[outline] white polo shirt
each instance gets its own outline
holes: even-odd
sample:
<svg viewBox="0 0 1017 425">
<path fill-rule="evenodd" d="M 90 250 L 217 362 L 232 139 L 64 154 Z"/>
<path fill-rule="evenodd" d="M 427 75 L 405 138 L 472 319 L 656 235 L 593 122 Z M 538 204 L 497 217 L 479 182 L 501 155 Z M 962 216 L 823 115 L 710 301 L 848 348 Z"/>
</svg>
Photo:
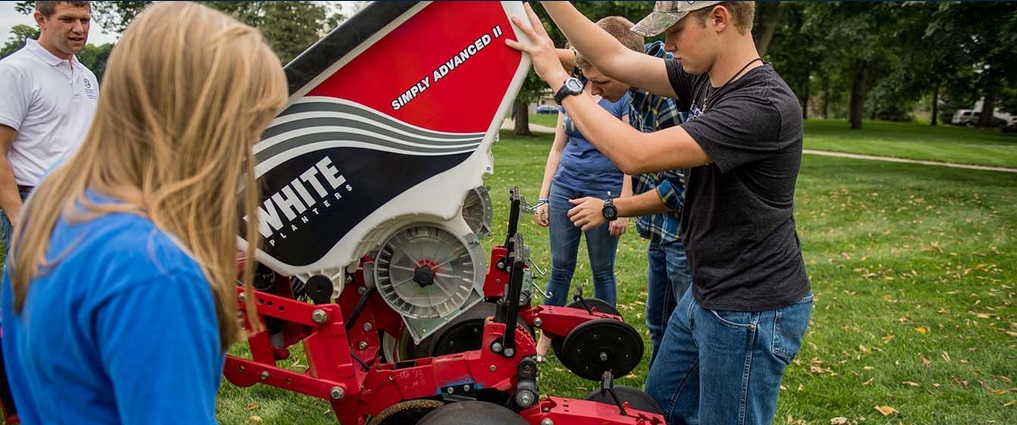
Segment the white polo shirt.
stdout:
<svg viewBox="0 0 1017 425">
<path fill-rule="evenodd" d="M 7 157 L 12 167 L 17 185 L 36 186 L 44 172 L 79 146 L 85 137 L 94 116 L 99 93 L 98 83 L 95 75 L 74 57 L 69 60 L 60 59 L 48 51 L 35 40 L 28 39 L 24 48 L 0 60 L 0 124 L 9 126 L 18 132 Z"/>
</svg>

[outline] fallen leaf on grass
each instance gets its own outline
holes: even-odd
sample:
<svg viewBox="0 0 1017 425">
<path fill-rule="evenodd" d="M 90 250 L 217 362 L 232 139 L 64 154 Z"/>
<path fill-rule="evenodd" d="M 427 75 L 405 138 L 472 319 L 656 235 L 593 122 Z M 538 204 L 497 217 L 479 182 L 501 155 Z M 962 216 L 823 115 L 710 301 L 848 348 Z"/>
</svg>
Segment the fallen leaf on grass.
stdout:
<svg viewBox="0 0 1017 425">
<path fill-rule="evenodd" d="M 256 402 L 253 402 L 249 403 L 245 406 L 247 410 L 252 411 L 252 410 L 256 410 L 260 408 L 260 405 Z"/>
<path fill-rule="evenodd" d="M 251 416 L 247 419 L 250 423 L 259 424 L 263 422 L 263 419 L 259 416 Z"/>
<path fill-rule="evenodd" d="M 922 335 L 924 335 L 928 333 L 928 329 L 925 327 L 916 327 L 915 330 L 918 333 Z"/>
<path fill-rule="evenodd" d="M 862 383 L 862 386 L 867 386 L 871 385 L 874 380 L 874 378 L 870 378 L 870 379 Z"/>
<path fill-rule="evenodd" d="M 1005 407 L 1009 407 L 1014 405 L 1017 404 L 1017 400 L 1012 400 L 1012 401 L 1004 403 L 1003 404 L 1002 406 Z"/>
<path fill-rule="evenodd" d="M 942 354 L 942 358 L 947 362 L 950 362 L 951 360 L 949 353 L 944 351 Z"/>
<path fill-rule="evenodd" d="M 892 414 L 899 413 L 897 410 L 891 407 L 887 406 L 875 406 L 875 409 L 880 412 L 883 416 L 888 416 Z"/>
<path fill-rule="evenodd" d="M 832 425 L 847 425 L 848 423 L 848 419 L 844 417 L 836 417 L 832 419 L 831 418 L 830 423 Z"/>
<path fill-rule="evenodd" d="M 914 387 L 920 387 L 920 384 L 917 383 L 912 381 L 905 381 L 901 382 L 905 385 L 906 385 Z"/>
</svg>

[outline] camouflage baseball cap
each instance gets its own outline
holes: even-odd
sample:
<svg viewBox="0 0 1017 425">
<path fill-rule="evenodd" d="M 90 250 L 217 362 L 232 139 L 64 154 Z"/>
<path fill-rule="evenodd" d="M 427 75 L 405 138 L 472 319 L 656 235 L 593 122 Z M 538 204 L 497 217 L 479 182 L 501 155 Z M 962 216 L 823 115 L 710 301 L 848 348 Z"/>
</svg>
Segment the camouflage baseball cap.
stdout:
<svg viewBox="0 0 1017 425">
<path fill-rule="evenodd" d="M 720 3 L 720 1 L 657 1 L 651 14 L 646 17 L 631 28 L 632 31 L 645 37 L 650 37 L 658 35 L 677 23 L 686 16 L 689 12 L 697 10 Z"/>
</svg>

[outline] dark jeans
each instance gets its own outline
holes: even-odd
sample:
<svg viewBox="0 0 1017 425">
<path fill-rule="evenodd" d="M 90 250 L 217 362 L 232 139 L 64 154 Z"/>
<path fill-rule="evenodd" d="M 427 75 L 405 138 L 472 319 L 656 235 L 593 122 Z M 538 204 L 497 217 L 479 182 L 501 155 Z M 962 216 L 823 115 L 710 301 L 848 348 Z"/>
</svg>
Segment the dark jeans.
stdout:
<svg viewBox="0 0 1017 425">
<path fill-rule="evenodd" d="M 679 240 L 674 242 L 662 243 L 650 241 L 647 251 L 648 263 L 648 292 L 646 304 L 646 315 L 645 322 L 650 333 L 652 348 L 650 364 L 652 365 L 664 336 L 666 327 L 679 299 L 690 286 L 692 280 L 683 243 Z"/>
<path fill-rule="evenodd" d="M 13 226 L 6 214 L 1 208 L 0 211 L 0 232 L 2 232 L 2 239 L 4 252 L 9 252 L 8 248 L 10 244 L 11 236 L 13 232 Z M 25 201 L 30 193 L 30 191 L 20 190 L 18 191 L 23 202 Z"/>
<path fill-rule="evenodd" d="M 575 227 L 566 214 L 573 206 L 567 201 L 591 195 L 585 193 L 561 188 L 557 185 L 552 185 L 549 198 L 549 225 L 551 260 L 551 272 L 547 287 L 551 295 L 544 303 L 550 305 L 565 305 L 569 299 L 569 289 L 576 266 L 579 241 L 584 232 Z M 588 253 L 593 280 L 594 296 L 615 306 L 617 301 L 614 264 L 619 238 L 610 235 L 607 223 L 585 232 Z"/>
</svg>

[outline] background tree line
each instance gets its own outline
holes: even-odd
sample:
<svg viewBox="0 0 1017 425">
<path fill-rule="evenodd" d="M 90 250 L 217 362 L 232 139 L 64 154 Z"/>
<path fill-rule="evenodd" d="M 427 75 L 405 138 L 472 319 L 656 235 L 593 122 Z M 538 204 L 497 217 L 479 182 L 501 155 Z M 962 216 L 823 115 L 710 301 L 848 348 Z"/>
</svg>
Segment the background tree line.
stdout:
<svg viewBox="0 0 1017 425">
<path fill-rule="evenodd" d="M 775 67 L 799 96 L 804 117 L 816 114 L 824 118 L 847 118 L 851 128 L 861 128 L 863 119 L 910 120 L 916 111 L 928 111 L 933 126 L 957 109 L 970 108 L 978 99 L 984 99 L 978 126 L 991 127 L 994 108 L 1017 112 L 1017 21 L 1017 3 L 1005 2 L 758 2 L 753 34 L 761 55 Z M 329 7 L 320 2 L 302 1 L 203 2 L 231 14 L 247 24 L 260 28 L 284 64 L 361 8 L 366 2 Z M 93 2 L 94 22 L 106 31 L 119 32 L 150 2 L 142 1 Z M 601 1 L 575 3 L 582 12 L 593 19 L 618 14 L 636 21 L 651 11 L 652 2 Z M 546 89 L 532 72 L 513 106 L 516 134 L 529 135 L 527 109 Z M 100 76 L 112 45 L 88 46 L 78 58 Z M 38 29 L 20 24 L 13 28 L 9 41 L 0 50 L 2 57 L 22 47 L 25 38 L 37 38 Z M 562 46 L 566 41 L 539 6 L 535 8 L 556 45 Z M 20 1 L 18 11 L 30 15 L 35 2 Z"/>
</svg>

